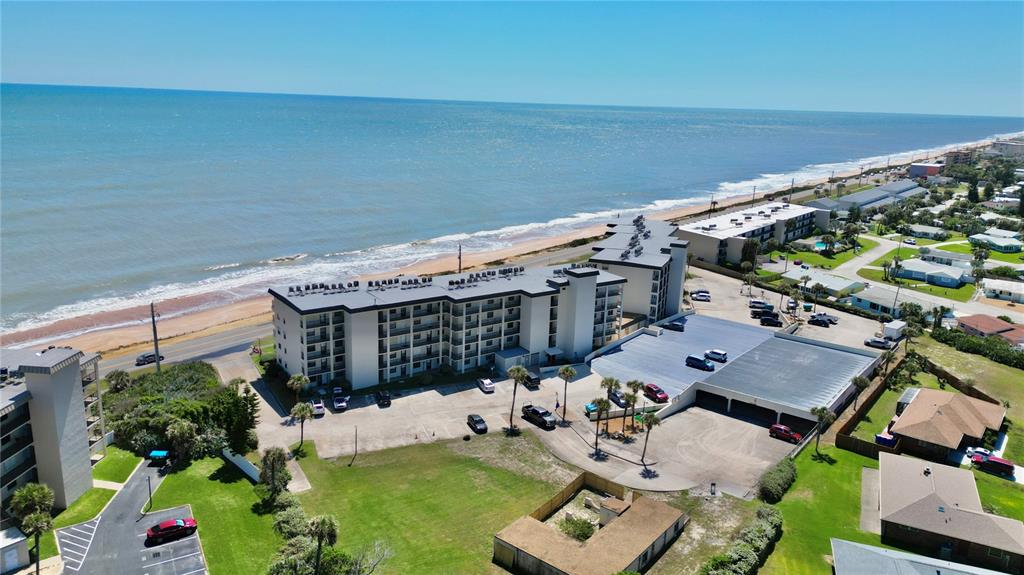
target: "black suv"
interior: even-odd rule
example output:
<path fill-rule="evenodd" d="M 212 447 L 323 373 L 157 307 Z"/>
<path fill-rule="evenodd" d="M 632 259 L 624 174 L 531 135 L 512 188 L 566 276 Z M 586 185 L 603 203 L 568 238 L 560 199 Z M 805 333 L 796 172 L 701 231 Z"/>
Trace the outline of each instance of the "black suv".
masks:
<path fill-rule="evenodd" d="M 135 364 L 137 366 L 142 366 L 156 362 L 156 354 L 152 352 L 148 352 L 140 355 L 136 357 Z M 160 357 L 160 361 L 164 361 L 164 357 L 162 354 Z"/>
<path fill-rule="evenodd" d="M 389 391 L 385 390 L 380 390 L 375 393 L 375 401 L 379 407 L 390 407 L 391 403 L 391 395 Z"/>
<path fill-rule="evenodd" d="M 760 320 L 760 325 L 762 326 L 783 327 L 783 322 L 776 316 L 769 316 L 765 315 Z"/>
<path fill-rule="evenodd" d="M 544 429 L 554 429 L 556 422 L 555 418 L 549 411 L 542 407 L 530 405 L 529 404 L 522 407 L 522 418 Z"/>
<path fill-rule="evenodd" d="M 807 321 L 808 324 L 826 328 L 829 328 L 831 324 L 828 320 L 824 318 L 819 316 L 820 317 L 813 317 Z"/>

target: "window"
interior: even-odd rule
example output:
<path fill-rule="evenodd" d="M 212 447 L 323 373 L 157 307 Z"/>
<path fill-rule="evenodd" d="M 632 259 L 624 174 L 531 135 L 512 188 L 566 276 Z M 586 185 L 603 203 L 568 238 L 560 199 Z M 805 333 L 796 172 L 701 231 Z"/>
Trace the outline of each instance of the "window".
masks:
<path fill-rule="evenodd" d="M 987 550 L 987 555 L 990 557 L 1001 558 L 1006 554 L 1003 550 L 990 547 Z"/>

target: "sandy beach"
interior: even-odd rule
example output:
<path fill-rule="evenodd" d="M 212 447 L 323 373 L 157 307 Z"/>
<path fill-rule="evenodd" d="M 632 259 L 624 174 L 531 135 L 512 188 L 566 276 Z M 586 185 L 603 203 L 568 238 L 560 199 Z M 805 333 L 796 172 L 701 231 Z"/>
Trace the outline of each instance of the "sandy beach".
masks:
<path fill-rule="evenodd" d="M 71 318 L 40 327 L 1 335 L 0 342 L 3 346 L 46 345 L 69 345 L 80 349 L 110 354 L 132 353 L 140 343 L 152 340 L 148 305 Z M 230 293 L 211 293 L 157 302 L 160 339 L 187 338 L 211 334 L 230 327 L 268 323 L 270 319 L 270 296 L 260 296 L 235 301 Z M 564 247 L 574 240 L 593 238 L 603 234 L 607 226 L 603 223 L 573 230 L 564 234 L 534 238 L 526 237 L 503 249 L 480 252 L 464 252 L 462 261 L 464 270 L 500 260 L 510 263 L 526 255 Z M 360 277 L 364 280 L 400 275 L 428 275 L 456 271 L 458 264 L 457 254 L 451 253 L 396 270 L 383 270 L 379 273 Z M 709 203 L 695 205 L 647 214 L 651 218 L 663 220 L 681 220 L 709 210 Z M 719 200 L 716 207 L 720 211 L 751 200 L 754 195 L 738 195 Z M 827 183 L 828 178 L 795 182 L 799 189 Z M 836 179 L 857 177 L 859 170 L 835 174 Z M 756 193 L 759 200 L 776 191 Z"/>

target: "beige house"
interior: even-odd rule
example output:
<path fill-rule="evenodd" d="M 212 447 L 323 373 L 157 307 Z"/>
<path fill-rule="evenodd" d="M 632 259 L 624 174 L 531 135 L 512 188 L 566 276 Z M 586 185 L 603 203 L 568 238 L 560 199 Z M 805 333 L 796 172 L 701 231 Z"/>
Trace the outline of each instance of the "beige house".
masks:
<path fill-rule="evenodd" d="M 924 460 L 881 452 L 879 456 L 879 510 L 883 543 L 962 563 L 1019 574 L 1024 566 L 1024 522 L 984 512 L 971 470 L 932 463 Z"/>
<path fill-rule="evenodd" d="M 1002 405 L 991 403 L 962 394 L 932 389 L 921 389 L 890 428 L 890 432 L 901 439 L 900 448 L 902 452 L 944 462 L 951 453 L 975 444 L 981 440 L 986 430 L 998 430 L 1001 426 L 1007 410 Z"/>

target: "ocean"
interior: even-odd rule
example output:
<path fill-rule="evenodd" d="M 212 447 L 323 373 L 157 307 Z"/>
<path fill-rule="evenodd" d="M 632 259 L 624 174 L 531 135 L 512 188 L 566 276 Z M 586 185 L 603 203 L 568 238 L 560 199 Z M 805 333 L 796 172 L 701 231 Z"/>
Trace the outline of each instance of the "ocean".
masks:
<path fill-rule="evenodd" d="M 335 279 L 402 266 L 454 250 L 460 241 L 466 251 L 495 249 L 524 238 L 557 234 L 620 214 L 683 206 L 732 195 L 783 188 L 794 177 L 798 181 L 943 146 L 1024 131 L 1024 118 L 1008 118 L 705 109 L 604 107 L 459 102 L 3 84 L 0 129 L 0 331 L 38 327 L 61 319 L 217 290 L 242 299 L 274 285 Z"/>

